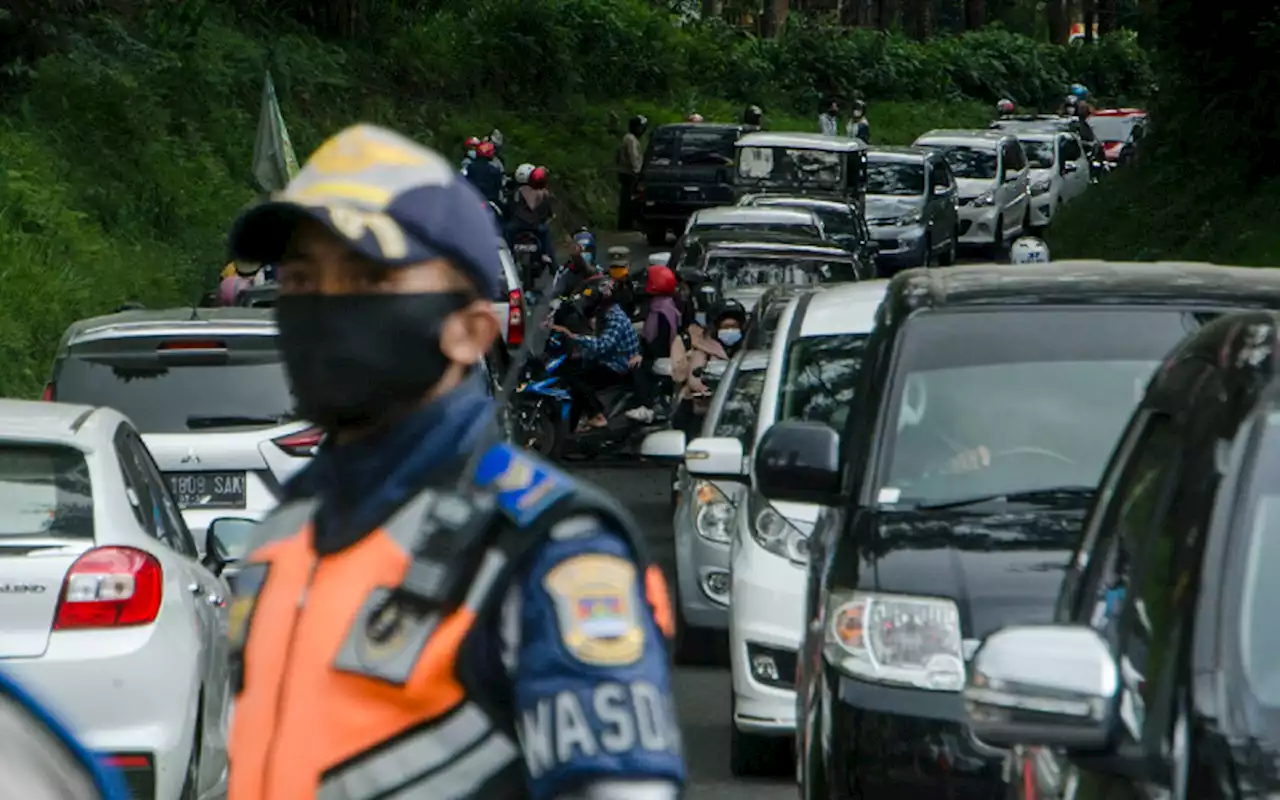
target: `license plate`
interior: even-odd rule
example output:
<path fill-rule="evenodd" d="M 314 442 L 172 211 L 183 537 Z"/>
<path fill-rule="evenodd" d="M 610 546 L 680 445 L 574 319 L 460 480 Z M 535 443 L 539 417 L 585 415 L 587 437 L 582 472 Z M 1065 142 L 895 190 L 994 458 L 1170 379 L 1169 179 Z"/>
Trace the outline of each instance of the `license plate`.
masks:
<path fill-rule="evenodd" d="M 517 244 L 513 247 L 515 252 L 530 253 L 536 252 L 539 247 L 535 244 Z"/>
<path fill-rule="evenodd" d="M 246 472 L 210 472 L 168 473 L 166 477 L 171 493 L 180 508 L 245 508 L 245 488 Z"/>

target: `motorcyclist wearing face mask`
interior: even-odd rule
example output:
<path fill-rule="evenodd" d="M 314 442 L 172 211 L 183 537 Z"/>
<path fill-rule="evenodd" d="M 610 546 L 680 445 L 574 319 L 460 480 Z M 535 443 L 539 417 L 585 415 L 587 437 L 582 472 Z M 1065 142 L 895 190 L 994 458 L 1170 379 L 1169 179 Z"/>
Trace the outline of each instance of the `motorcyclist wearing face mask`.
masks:
<path fill-rule="evenodd" d="M 237 257 L 279 264 L 278 340 L 299 416 L 319 425 L 327 436 L 312 462 L 284 487 L 281 505 L 259 524 L 228 615 L 236 708 L 230 741 L 230 797 L 247 800 L 385 795 L 467 798 L 677 798 L 685 773 L 672 706 L 667 645 L 672 615 L 660 572 L 651 568 L 629 514 L 610 498 L 502 439 L 479 365 L 499 335 L 491 300 L 502 286 L 496 227 L 475 190 L 438 154 L 386 129 L 359 124 L 326 141 L 277 199 L 247 212 L 234 226 L 230 246 Z M 653 735 L 611 736 L 615 728 Z"/>
<path fill-rule="evenodd" d="M 608 273 L 613 283 L 613 300 L 630 319 L 636 319 L 638 312 L 638 302 L 637 295 L 631 274 L 631 250 L 624 246 L 615 246 L 608 249 L 609 258 Z"/>
<path fill-rule="evenodd" d="M 744 306 L 735 300 L 726 300 L 712 311 L 707 330 L 695 323 L 688 326 L 688 346 L 687 375 L 677 376 L 684 381 L 678 392 L 679 399 L 672 425 L 691 436 L 695 435 L 709 407 L 712 390 L 703 379 L 707 366 L 714 361 L 727 361 L 733 357 L 740 347 L 748 315 Z"/>
<path fill-rule="evenodd" d="M 861 100 L 855 100 L 851 108 L 851 117 L 846 126 L 846 135 L 851 138 L 858 138 L 868 145 L 870 142 L 870 124 L 866 117 L 866 103 Z"/>
<path fill-rule="evenodd" d="M 606 408 L 598 395 L 599 391 L 619 386 L 635 386 L 637 399 L 644 396 L 643 376 L 637 373 L 642 361 L 639 338 L 631 321 L 612 296 L 613 284 L 605 275 L 591 279 L 581 293 L 581 312 L 592 322 L 593 334 L 579 333 L 560 325 L 551 325 L 552 329 L 566 336 L 573 343 L 575 357 L 564 377 L 573 395 L 579 418 L 577 433 L 607 427 Z"/>
<path fill-rule="evenodd" d="M 496 159 L 495 145 L 485 140 L 476 147 L 476 159 L 465 168 L 463 174 L 487 201 L 502 207 L 504 201 L 503 190 L 507 178 Z"/>
<path fill-rule="evenodd" d="M 551 297 L 562 298 L 577 294 L 588 280 L 600 274 L 595 264 L 596 244 L 594 235 L 585 228 L 580 228 L 568 241 L 570 256 L 560 272 L 558 279 L 552 290 Z"/>

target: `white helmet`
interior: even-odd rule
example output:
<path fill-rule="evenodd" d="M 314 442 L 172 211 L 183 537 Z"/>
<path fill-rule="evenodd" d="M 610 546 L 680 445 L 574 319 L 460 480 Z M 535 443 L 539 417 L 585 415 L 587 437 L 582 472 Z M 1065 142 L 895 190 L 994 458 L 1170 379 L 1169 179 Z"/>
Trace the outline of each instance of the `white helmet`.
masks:
<path fill-rule="evenodd" d="M 523 185 L 527 185 L 532 174 L 536 167 L 532 164 L 528 163 L 524 163 L 519 165 L 515 171 L 514 176 L 517 183 Z"/>
<path fill-rule="evenodd" d="M 1024 236 L 1014 241 L 1011 248 L 1010 260 L 1012 264 L 1050 263 L 1050 252 L 1046 243 L 1037 237 Z"/>

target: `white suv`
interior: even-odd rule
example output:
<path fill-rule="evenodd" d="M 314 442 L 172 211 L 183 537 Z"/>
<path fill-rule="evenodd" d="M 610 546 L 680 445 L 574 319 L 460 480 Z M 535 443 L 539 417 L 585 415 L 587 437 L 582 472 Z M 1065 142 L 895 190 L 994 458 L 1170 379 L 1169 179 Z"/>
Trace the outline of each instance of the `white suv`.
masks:
<path fill-rule="evenodd" d="M 794 735 L 796 718 L 795 675 L 797 654 L 803 636 L 805 584 L 808 538 L 821 507 L 795 503 L 772 502 L 751 488 L 735 510 L 730 545 L 729 638 L 732 681 L 731 768 L 735 775 L 760 774 L 785 761 L 776 750 Z M 875 280 L 829 287 L 825 292 L 804 294 L 790 302 L 779 319 L 764 382 L 754 436 L 757 443 L 772 424 L 779 421 L 812 420 L 842 429 L 855 390 L 862 353 L 889 281 Z M 731 437 L 694 439 L 686 449 L 686 470 L 696 478 L 750 485 L 752 478 L 741 440 Z"/>
<path fill-rule="evenodd" d="M 942 151 L 955 179 L 959 196 L 960 244 L 989 247 L 999 253 L 1008 241 L 1022 234 L 1028 223 L 1030 200 L 1030 185 L 1028 164 L 1017 138 L 1009 132 L 994 130 L 933 130 L 918 138 L 913 145 Z"/>
<path fill-rule="evenodd" d="M 136 310 L 76 322 L 67 330 L 59 346 L 44 399 L 114 408 L 135 421 L 197 540 L 203 541 L 208 524 L 216 517 L 233 515 L 258 519 L 278 504 L 282 484 L 310 460 L 323 438 L 321 430 L 294 417 L 294 402 L 276 343 L 277 333 L 272 310 L 253 308 L 183 308 L 167 310 Z"/>

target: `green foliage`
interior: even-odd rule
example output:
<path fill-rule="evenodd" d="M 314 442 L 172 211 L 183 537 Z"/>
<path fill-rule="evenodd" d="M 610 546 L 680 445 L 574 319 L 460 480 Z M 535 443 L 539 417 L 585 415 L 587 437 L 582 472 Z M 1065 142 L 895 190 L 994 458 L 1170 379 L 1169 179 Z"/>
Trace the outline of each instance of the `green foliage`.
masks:
<path fill-rule="evenodd" d="M 614 199 L 613 156 L 623 121 L 639 111 L 660 125 L 696 109 L 709 119 L 736 119 L 746 101 L 763 104 L 772 128 L 814 130 L 818 96 L 864 94 L 877 142 L 906 143 L 932 126 L 983 126 L 995 95 L 1012 94 L 1022 101 L 1058 93 L 1069 77 L 1125 75 L 1113 85 L 1089 78 L 1098 91 L 1139 93 L 1150 79 L 1145 57 L 1122 41 L 1082 51 L 1060 51 L 996 30 L 922 44 L 893 35 L 830 29 L 799 19 L 780 41 L 762 41 L 718 23 L 681 25 L 643 0 L 460 0 L 412 19 L 403 11 L 426 3 L 384 3 L 365 39 L 339 43 L 319 38 L 286 13 L 293 6 L 238 0 L 61 0 L 54 4 L 23 0 L 23 23 L 41 33 L 15 50 L 0 49 L 0 337 L 0 394 L 34 396 L 44 381 L 54 347 L 67 324 L 134 299 L 156 307 L 193 301 L 213 284 L 225 260 L 225 233 L 232 217 L 256 198 L 249 170 L 264 67 L 270 62 L 297 152 L 305 158 L 329 133 L 364 120 L 395 127 L 456 157 L 463 138 L 499 127 L 506 133 L 510 166 L 526 160 L 550 166 L 566 224 L 608 224 Z M 342 29 L 342 19 L 312 15 L 307 24 L 324 31 Z"/>

